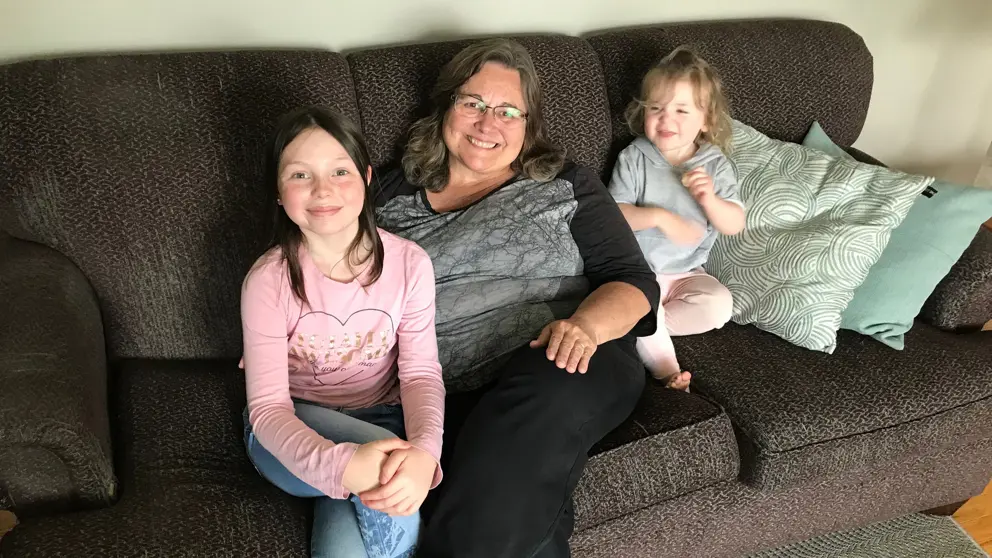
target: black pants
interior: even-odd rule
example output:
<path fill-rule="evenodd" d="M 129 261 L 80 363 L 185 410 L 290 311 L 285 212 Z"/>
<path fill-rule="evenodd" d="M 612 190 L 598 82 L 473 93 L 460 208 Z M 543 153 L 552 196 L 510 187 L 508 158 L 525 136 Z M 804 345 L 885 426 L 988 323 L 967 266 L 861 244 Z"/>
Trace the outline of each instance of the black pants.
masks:
<path fill-rule="evenodd" d="M 495 383 L 477 392 L 451 395 L 447 403 L 442 464 L 445 477 L 424 509 L 427 521 L 418 556 L 433 558 L 556 558 L 569 556 L 568 539 L 572 531 L 571 496 L 586 463 L 589 449 L 630 415 L 643 389 L 646 374 L 636 355 L 631 337 L 601 345 L 591 360 L 587 374 L 568 374 L 546 358 L 544 349 L 520 348 L 506 365 Z"/>

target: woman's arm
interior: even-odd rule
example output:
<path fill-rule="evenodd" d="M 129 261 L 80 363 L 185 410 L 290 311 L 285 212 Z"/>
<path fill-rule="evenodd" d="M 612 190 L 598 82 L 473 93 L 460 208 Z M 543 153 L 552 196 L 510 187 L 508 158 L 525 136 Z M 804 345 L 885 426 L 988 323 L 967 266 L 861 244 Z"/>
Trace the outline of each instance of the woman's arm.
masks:
<path fill-rule="evenodd" d="M 638 288 L 626 282 L 610 282 L 599 287 L 586 297 L 570 319 L 581 324 L 594 343 L 598 345 L 620 338 L 630 332 L 642 317 L 648 314 L 652 309 L 645 294 Z M 620 308 L 628 309 L 628 311 L 618 312 Z"/>
<path fill-rule="evenodd" d="M 655 331 L 660 292 L 659 286 L 618 206 L 601 181 L 590 171 L 581 167 L 562 173 L 562 178 L 572 181 L 577 207 L 569 228 L 584 262 L 584 274 L 589 281 L 591 291 L 570 319 L 553 322 L 544 328 L 532 347 L 546 346 L 548 358 L 569 371 L 585 372 L 589 359 L 599 344 L 633 333 L 638 336 L 649 335 Z"/>

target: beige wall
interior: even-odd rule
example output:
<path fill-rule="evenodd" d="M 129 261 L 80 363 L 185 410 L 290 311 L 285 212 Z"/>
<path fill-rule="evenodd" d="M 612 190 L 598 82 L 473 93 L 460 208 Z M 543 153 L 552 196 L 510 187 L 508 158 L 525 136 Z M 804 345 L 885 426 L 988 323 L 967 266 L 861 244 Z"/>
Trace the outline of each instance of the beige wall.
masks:
<path fill-rule="evenodd" d="M 992 140 L 992 0 L 601 0 L 501 0 L 490 2 L 459 0 L 241 0 L 0 0 L 0 61 L 32 56 L 82 51 L 252 46 L 317 46 L 340 50 L 376 45 L 479 34 L 552 31 L 572 34 L 625 25 L 678 21 L 784 16 L 823 19 L 844 23 L 863 36 L 875 58 L 876 81 L 866 127 L 856 145 L 893 166 L 971 184 Z"/>

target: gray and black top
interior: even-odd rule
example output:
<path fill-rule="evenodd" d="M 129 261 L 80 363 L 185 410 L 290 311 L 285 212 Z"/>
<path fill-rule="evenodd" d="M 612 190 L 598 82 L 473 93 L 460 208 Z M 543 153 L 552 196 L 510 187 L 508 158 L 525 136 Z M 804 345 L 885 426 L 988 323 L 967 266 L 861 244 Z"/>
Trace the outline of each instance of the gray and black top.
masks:
<path fill-rule="evenodd" d="M 384 175 L 376 202 L 379 227 L 418 243 L 432 259 L 436 280 L 436 327 L 440 360 L 447 388 L 453 392 L 475 389 L 495 379 L 499 367 L 513 351 L 533 340 L 548 322 L 569 317 L 591 291 L 608 282 L 625 282 L 639 288 L 649 300 L 653 310 L 640 321 L 628 336 L 639 337 L 655 333 L 660 288 L 619 208 L 599 178 L 588 169 L 570 164 L 555 178 L 545 183 L 517 176 L 466 208 L 440 213 L 433 210 L 423 190 L 407 181 L 400 168 Z"/>

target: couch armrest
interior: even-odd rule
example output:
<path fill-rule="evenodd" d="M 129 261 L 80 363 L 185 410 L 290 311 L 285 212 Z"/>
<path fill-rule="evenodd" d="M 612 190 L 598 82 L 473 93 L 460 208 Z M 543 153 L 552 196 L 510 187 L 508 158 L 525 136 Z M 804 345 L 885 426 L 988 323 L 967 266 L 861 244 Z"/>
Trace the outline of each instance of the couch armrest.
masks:
<path fill-rule="evenodd" d="M 117 486 L 113 471 L 108 409 L 106 349 L 98 304 L 92 288 L 79 269 L 60 253 L 38 244 L 10 237 L 0 231 L 0 368 L 0 492 L 6 495 L 5 507 L 12 508 L 19 516 L 109 505 L 114 498 Z"/>
<path fill-rule="evenodd" d="M 939 284 L 922 308 L 920 318 L 929 323 L 943 329 L 957 330 L 968 329 L 981 329 L 984 324 L 992 318 L 992 231 L 982 226 L 974 240 L 948 274 Z"/>

